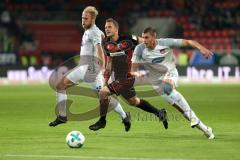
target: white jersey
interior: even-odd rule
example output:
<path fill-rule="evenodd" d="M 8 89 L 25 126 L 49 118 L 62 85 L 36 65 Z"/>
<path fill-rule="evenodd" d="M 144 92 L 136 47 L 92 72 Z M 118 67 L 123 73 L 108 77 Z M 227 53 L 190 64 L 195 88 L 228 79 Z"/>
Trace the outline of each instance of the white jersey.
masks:
<path fill-rule="evenodd" d="M 95 25 L 93 25 L 93 26 L 85 31 L 83 36 L 82 38 L 82 42 L 81 47 L 80 56 L 84 55 L 95 56 L 97 57 L 96 48 L 94 47 L 98 44 L 101 44 L 102 39 L 101 35 L 103 34 L 101 30 Z"/>
<path fill-rule="evenodd" d="M 136 46 L 132 57 L 132 63 L 143 63 L 144 68 L 149 72 L 149 76 L 155 79 L 160 77 L 170 71 L 176 68 L 175 63 L 172 47 L 181 47 L 182 45 L 182 39 L 174 39 L 168 38 L 166 39 L 157 39 L 157 44 L 155 48 L 153 49 L 146 48 L 144 44 L 143 43 Z"/>
<path fill-rule="evenodd" d="M 94 90 L 99 90 L 103 84 L 103 77 L 100 69 L 97 52 L 96 46 L 97 44 L 101 44 L 103 32 L 95 25 L 93 25 L 93 26 L 85 31 L 82 40 L 80 55 L 80 64 L 71 71 L 70 72 L 67 76 L 67 78 L 71 81 L 76 84 L 80 81 L 83 81 L 90 84 Z"/>
<path fill-rule="evenodd" d="M 94 72 L 98 72 L 100 68 L 99 67 L 99 63 L 96 46 L 97 44 L 101 44 L 102 38 L 102 36 L 103 32 L 95 25 L 92 26 L 92 27 L 86 30 L 85 30 L 84 34 L 82 38 L 81 48 L 80 55 L 80 65 L 83 65 L 88 64 L 89 66 L 89 70 L 91 70 Z"/>

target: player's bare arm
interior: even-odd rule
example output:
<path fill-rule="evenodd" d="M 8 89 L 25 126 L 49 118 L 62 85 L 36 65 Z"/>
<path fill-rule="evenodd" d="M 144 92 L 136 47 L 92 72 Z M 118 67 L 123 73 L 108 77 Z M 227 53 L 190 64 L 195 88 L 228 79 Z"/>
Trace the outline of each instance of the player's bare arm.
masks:
<path fill-rule="evenodd" d="M 188 46 L 198 49 L 203 55 L 206 59 L 212 56 L 213 54 L 213 53 L 202 45 L 196 41 L 192 40 L 187 40 L 183 39 L 183 46 Z"/>
<path fill-rule="evenodd" d="M 103 71 L 104 70 L 105 62 L 104 54 L 101 44 L 98 44 L 95 46 L 97 50 L 97 55 L 99 59 L 100 63 L 100 67 Z"/>
<path fill-rule="evenodd" d="M 136 77 L 139 77 L 138 70 L 139 65 L 136 63 L 132 63 L 131 69 L 131 73 L 130 71 L 131 75 L 132 75 Z"/>
<path fill-rule="evenodd" d="M 131 72 L 129 73 L 133 76 L 138 77 L 144 77 L 145 76 L 147 72 L 144 70 L 139 70 L 139 66 L 141 66 L 137 63 L 132 63 Z"/>
<path fill-rule="evenodd" d="M 111 57 L 107 57 L 106 66 L 104 73 L 105 84 L 107 84 L 108 81 L 110 77 L 112 72 L 112 67 L 111 69 L 112 63 L 112 58 Z"/>

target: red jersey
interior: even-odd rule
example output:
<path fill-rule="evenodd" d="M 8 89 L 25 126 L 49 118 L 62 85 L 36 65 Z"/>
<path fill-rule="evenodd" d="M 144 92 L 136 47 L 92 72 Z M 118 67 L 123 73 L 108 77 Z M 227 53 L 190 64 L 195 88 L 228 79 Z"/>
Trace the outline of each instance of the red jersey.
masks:
<path fill-rule="evenodd" d="M 131 67 L 131 60 L 133 52 L 135 47 L 138 43 L 137 38 L 136 36 L 119 36 L 118 40 L 116 42 L 112 41 L 110 38 L 105 38 L 102 43 L 104 49 L 106 54 L 112 58 L 112 67 L 111 65 L 112 70 L 114 73 L 115 80 L 118 80 L 125 79 L 130 75 Z"/>

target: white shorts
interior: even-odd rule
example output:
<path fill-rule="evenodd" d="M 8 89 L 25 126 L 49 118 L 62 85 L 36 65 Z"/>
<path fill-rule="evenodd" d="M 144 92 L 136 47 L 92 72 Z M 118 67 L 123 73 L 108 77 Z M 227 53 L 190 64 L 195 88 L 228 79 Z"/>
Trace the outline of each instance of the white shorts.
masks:
<path fill-rule="evenodd" d="M 159 80 L 158 83 L 152 85 L 153 87 L 158 93 L 163 94 L 164 94 L 162 91 L 163 83 L 161 82 L 165 82 L 163 81 L 168 79 L 172 80 L 174 83 L 175 87 L 177 87 L 178 77 L 178 72 L 176 68 L 173 69 L 169 71 L 158 79 Z"/>
<path fill-rule="evenodd" d="M 89 69 L 89 65 L 81 65 L 76 67 L 67 74 L 66 78 L 73 82 L 74 84 L 78 84 L 80 82 L 84 82 L 88 84 L 92 89 L 98 91 L 103 87 L 104 81 L 103 75 L 102 72 L 94 72 L 90 70 Z"/>

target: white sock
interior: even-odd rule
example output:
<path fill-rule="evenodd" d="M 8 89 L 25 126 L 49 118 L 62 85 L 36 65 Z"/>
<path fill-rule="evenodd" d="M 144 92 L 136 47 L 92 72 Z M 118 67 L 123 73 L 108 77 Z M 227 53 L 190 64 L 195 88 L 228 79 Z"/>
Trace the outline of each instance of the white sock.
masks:
<path fill-rule="evenodd" d="M 192 110 L 189 105 L 185 99 L 182 95 L 182 94 L 178 92 L 178 91 L 174 89 L 170 95 L 165 95 L 167 94 L 162 95 L 162 96 L 166 101 L 172 105 L 175 104 L 183 111 L 185 117 L 189 120 L 193 118 L 197 118 L 198 120 L 198 118 Z"/>
<path fill-rule="evenodd" d="M 64 117 L 68 116 L 66 114 L 66 105 L 67 97 L 66 90 L 62 90 L 57 92 L 56 91 L 57 101 L 59 111 L 59 115 Z"/>
<path fill-rule="evenodd" d="M 200 122 L 196 127 L 200 130 L 204 132 L 204 133 L 207 132 L 208 127 L 200 121 Z"/>
<path fill-rule="evenodd" d="M 126 114 L 121 105 L 114 97 L 110 97 L 110 99 L 109 106 L 113 107 L 114 111 L 116 112 L 120 115 L 122 119 L 126 118 Z"/>

